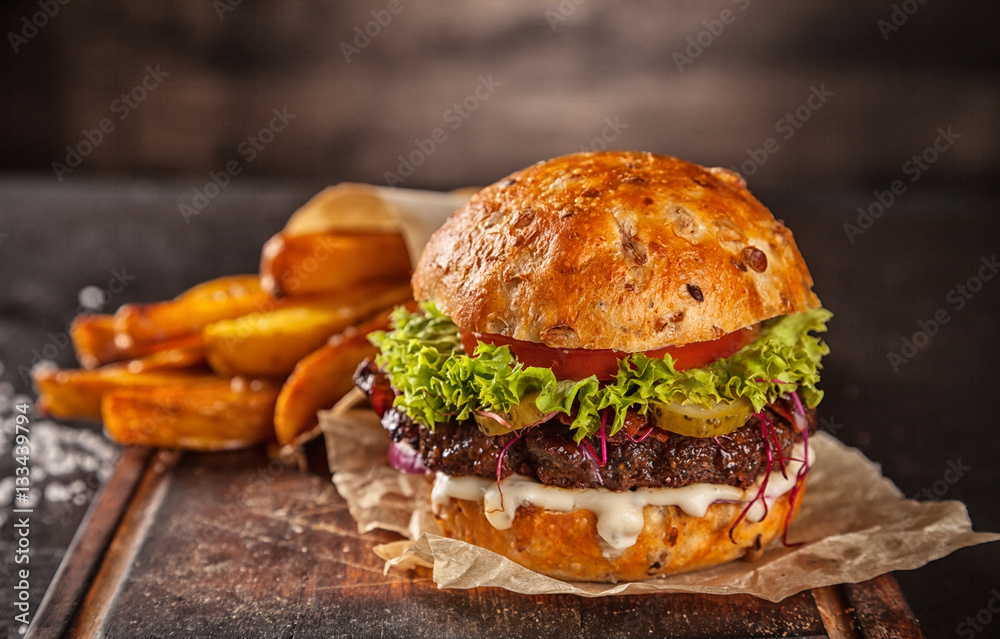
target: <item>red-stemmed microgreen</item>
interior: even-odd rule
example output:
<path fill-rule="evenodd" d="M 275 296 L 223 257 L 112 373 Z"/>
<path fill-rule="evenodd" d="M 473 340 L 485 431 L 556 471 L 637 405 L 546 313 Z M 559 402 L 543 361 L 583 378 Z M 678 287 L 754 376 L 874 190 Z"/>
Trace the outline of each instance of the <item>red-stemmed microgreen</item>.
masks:
<path fill-rule="evenodd" d="M 581 443 L 583 447 L 582 450 L 589 455 L 594 463 L 590 464 L 590 468 L 593 481 L 598 485 L 603 486 L 603 480 L 599 468 L 604 467 L 607 463 L 608 459 L 606 429 L 607 415 L 607 410 L 601 414 L 600 438 L 601 436 L 601 457 L 599 460 L 594 449 L 588 441 L 584 440 Z"/>
<path fill-rule="evenodd" d="M 491 419 L 497 422 L 508 430 L 513 431 L 515 430 L 502 416 L 497 413 L 489 411 L 483 410 L 479 410 L 475 412 L 477 415 Z"/>
<path fill-rule="evenodd" d="M 607 449 L 606 427 L 607 413 L 605 412 L 601 414 L 600 438 L 601 436 L 601 459 L 598 458 L 594 449 L 589 442 L 585 439 L 581 442 L 583 444 L 585 452 L 589 453 L 595 463 L 600 467 L 604 467 L 607 463 L 608 458 Z"/>
<path fill-rule="evenodd" d="M 793 402 L 795 408 L 799 414 L 804 415 L 806 414 L 805 410 L 801 401 L 796 391 L 794 390 L 789 393 Z"/>
<path fill-rule="evenodd" d="M 649 436 L 655 426 L 649 425 L 646 429 L 640 436 L 636 437 L 632 435 L 625 431 L 625 435 L 631 442 L 636 443 L 640 443 Z"/>
<path fill-rule="evenodd" d="M 765 437 L 765 445 L 768 445 L 767 435 L 769 434 L 775 450 L 777 454 L 780 465 L 783 478 L 787 479 L 787 475 L 785 467 L 785 461 L 777 432 L 769 416 L 762 410 L 758 415 L 761 419 Z"/>
<path fill-rule="evenodd" d="M 504 510 L 503 495 L 500 485 L 502 478 L 502 465 L 504 457 L 509 448 L 525 436 L 530 429 L 547 421 L 556 415 L 558 411 L 553 411 L 543 416 L 538 420 L 516 431 L 516 436 L 504 445 L 498 456 L 496 470 L 496 480 L 501 502 L 500 507 L 500 511 Z M 495 413 L 487 411 L 477 411 L 478 414 L 495 420 L 502 425 L 513 431 L 508 422 L 499 415 Z"/>
<path fill-rule="evenodd" d="M 805 479 L 810 469 L 809 459 L 808 432 L 808 428 L 803 430 L 804 458 L 796 476 L 796 480 L 789 496 L 789 506 L 785 516 L 784 527 L 782 535 L 782 544 L 786 547 L 796 547 L 801 545 L 805 542 L 799 542 L 792 544 L 787 541 L 788 528 L 791 522 L 791 518 L 795 510 L 796 504 L 799 497 L 804 486 Z"/>
<path fill-rule="evenodd" d="M 764 441 L 767 461 L 766 469 L 760 486 L 756 494 L 744 508 L 730 529 L 729 536 L 731 542 L 735 544 L 734 532 L 736 528 L 746 517 L 751 509 L 759 498 L 762 502 L 765 510 L 764 517 L 766 518 L 768 511 L 768 506 L 765 493 L 769 480 L 773 464 L 773 458 L 764 420 L 761 418 L 761 435 Z"/>

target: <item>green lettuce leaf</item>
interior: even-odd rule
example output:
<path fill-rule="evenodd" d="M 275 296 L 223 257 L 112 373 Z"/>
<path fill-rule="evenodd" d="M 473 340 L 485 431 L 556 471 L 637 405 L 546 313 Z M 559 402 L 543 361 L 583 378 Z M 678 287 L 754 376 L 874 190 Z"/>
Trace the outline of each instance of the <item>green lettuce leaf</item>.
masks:
<path fill-rule="evenodd" d="M 399 392 L 393 404 L 429 428 L 450 419 L 467 420 L 477 411 L 505 412 L 534 392 L 536 407 L 544 413 L 556 411 L 575 416 L 572 424 L 577 442 L 599 431 L 602 411 L 608 408 L 612 435 L 623 426 L 625 414 L 630 409 L 645 415 L 651 404 L 676 402 L 704 406 L 746 398 L 756 411 L 787 392 L 798 391 L 804 403 L 812 409 L 821 401 L 823 393 L 817 387 L 821 358 L 829 352 L 827 345 L 810 333 L 824 332 L 832 314 L 823 308 L 766 321 L 758 338 L 735 354 L 700 368 L 676 371 L 670 354 L 658 360 L 636 353 L 620 361 L 618 373 L 613 381 L 601 383 L 594 376 L 581 380 L 557 380 L 550 369 L 522 366 L 506 347 L 480 343 L 473 358 L 462 351 L 458 327 L 432 304 L 426 303 L 415 313 L 400 307 L 392 313 L 392 331 L 372 333 L 369 340 L 381 350 L 376 362 Z"/>

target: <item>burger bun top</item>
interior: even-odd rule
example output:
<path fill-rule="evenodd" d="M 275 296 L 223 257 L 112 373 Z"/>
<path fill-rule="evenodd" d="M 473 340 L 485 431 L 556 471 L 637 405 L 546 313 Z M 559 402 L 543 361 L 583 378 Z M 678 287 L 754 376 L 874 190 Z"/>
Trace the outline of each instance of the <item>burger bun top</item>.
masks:
<path fill-rule="evenodd" d="M 810 274 L 789 230 L 749 193 L 742 176 L 722 168 L 706 168 L 672 157 L 636 152 L 593 152 L 563 156 L 522 169 L 477 193 L 432 236 L 418 263 L 412 280 L 416 300 L 430 300 L 465 331 L 496 334 L 557 348 L 610 349 L 633 352 L 716 339 L 728 333 L 780 315 L 803 312 L 819 306 Z"/>

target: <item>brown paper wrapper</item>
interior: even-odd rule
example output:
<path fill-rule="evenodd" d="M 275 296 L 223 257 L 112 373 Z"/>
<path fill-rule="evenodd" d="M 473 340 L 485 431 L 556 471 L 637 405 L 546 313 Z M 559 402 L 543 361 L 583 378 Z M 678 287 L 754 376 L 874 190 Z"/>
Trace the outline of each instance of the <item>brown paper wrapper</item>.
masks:
<path fill-rule="evenodd" d="M 358 232 L 401 233 L 406 243 L 411 262 L 414 268 L 431 234 L 444 223 L 451 214 L 465 204 L 476 189 L 468 188 L 448 193 L 350 183 L 341 183 L 326 188 L 315 195 L 291 215 L 282 232 L 286 236 L 328 232 Z M 318 426 L 298 436 L 293 442 L 268 450 L 269 457 L 304 470 L 309 466 L 304 451 L 305 444 L 320 436 L 321 432 Z"/>
<path fill-rule="evenodd" d="M 464 189 L 448 193 L 376 186 L 365 184 L 343 183 L 324 189 L 293 213 L 283 230 L 287 236 L 336 231 L 402 232 L 414 266 L 433 232 L 443 224 L 448 217 L 471 197 L 473 189 Z"/>
<path fill-rule="evenodd" d="M 387 465 L 388 435 L 371 409 L 356 407 L 364 399 L 360 392 L 344 399 L 334 410 L 320 413 L 334 484 L 345 499 L 361 533 L 380 528 L 397 532 L 407 539 L 373 548 L 386 562 L 386 569 L 432 568 L 432 580 L 441 588 L 498 587 L 524 594 L 568 593 L 585 596 L 671 592 L 692 592 L 714 594 L 750 594 L 776 602 L 801 591 L 841 583 L 858 583 L 891 571 L 914 569 L 966 546 L 1000 540 L 1000 534 L 973 532 L 964 504 L 956 501 L 922 502 L 906 499 L 890 480 L 881 475 L 880 469 L 860 452 L 821 432 L 810 438 L 816 457 L 799 515 L 789 530 L 788 541 L 802 544 L 788 548 L 776 543 L 756 562 L 738 561 L 693 573 L 620 584 L 567 582 L 536 573 L 492 552 L 441 536 L 431 515 L 425 478 L 401 473 Z"/>

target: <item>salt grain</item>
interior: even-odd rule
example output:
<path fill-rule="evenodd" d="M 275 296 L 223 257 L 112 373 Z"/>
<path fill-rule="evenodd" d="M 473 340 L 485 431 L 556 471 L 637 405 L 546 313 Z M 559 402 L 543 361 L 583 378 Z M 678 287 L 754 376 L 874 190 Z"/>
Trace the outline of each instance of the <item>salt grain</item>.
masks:
<path fill-rule="evenodd" d="M 99 288 L 95 286 L 85 286 L 78 294 L 79 303 L 84 307 L 91 310 L 98 311 L 102 309 L 106 302 L 104 292 Z"/>
<path fill-rule="evenodd" d="M 0 479 L 0 507 L 5 507 L 11 504 L 13 499 L 15 483 L 15 478 L 11 476 Z"/>
<path fill-rule="evenodd" d="M 31 482 L 27 502 L 18 502 L 18 507 L 33 508 L 43 501 L 53 503 L 71 503 L 78 506 L 87 505 L 94 493 L 87 483 L 103 482 L 111 475 L 119 448 L 98 434 L 89 430 L 69 427 L 44 418 L 30 423 L 30 455 L 28 464 Z M 15 405 L 25 403 L 31 405 L 35 403 L 31 397 L 21 394 L 15 396 L 13 385 L 0 382 L 0 454 L 9 454 L 16 434 Z M 15 477 L 0 478 L 0 508 L 10 505 L 14 499 Z"/>
<path fill-rule="evenodd" d="M 46 501 L 57 503 L 63 503 L 70 500 L 71 494 L 69 490 L 62 484 L 58 482 L 51 482 L 45 487 L 44 494 Z"/>

